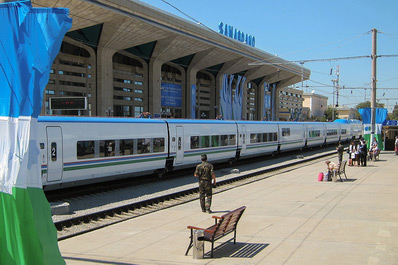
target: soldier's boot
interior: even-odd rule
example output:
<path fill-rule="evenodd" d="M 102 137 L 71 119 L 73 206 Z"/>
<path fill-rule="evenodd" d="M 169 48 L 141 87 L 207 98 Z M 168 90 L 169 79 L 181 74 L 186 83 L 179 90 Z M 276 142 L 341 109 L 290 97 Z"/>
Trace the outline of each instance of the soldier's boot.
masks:
<path fill-rule="evenodd" d="M 212 196 L 208 196 L 206 199 L 206 205 L 205 203 L 206 212 L 208 213 L 212 213 L 212 211 L 210 209 L 212 200 Z"/>

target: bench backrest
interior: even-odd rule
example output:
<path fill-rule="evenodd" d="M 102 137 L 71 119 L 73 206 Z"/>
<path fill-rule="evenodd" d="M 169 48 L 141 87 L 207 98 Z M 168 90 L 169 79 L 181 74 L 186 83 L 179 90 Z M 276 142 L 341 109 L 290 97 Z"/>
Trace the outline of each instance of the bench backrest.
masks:
<path fill-rule="evenodd" d="M 347 162 L 346 160 L 344 161 L 340 164 L 339 171 L 339 172 L 344 173 Z"/>
<path fill-rule="evenodd" d="M 222 216 L 221 217 L 217 225 L 217 227 L 213 235 L 213 239 L 223 235 L 231 232 L 235 230 L 238 222 L 243 213 L 246 208 L 247 207 L 243 206 L 239 208 L 227 213 Z"/>

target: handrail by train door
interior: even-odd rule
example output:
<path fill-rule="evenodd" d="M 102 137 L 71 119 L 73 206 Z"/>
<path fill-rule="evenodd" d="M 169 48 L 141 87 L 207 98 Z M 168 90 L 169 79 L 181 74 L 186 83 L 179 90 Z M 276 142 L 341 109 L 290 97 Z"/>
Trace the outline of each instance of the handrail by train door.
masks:
<path fill-rule="evenodd" d="M 176 159 L 175 164 L 178 164 L 176 165 L 183 163 L 184 153 L 184 132 L 183 128 L 184 127 L 178 126 L 176 128 Z"/>
<path fill-rule="evenodd" d="M 246 127 L 244 124 L 242 127 L 242 131 L 239 132 L 239 139 L 240 151 L 240 155 L 245 155 L 246 151 L 246 146 L 247 142 L 246 135 L 247 132 Z"/>

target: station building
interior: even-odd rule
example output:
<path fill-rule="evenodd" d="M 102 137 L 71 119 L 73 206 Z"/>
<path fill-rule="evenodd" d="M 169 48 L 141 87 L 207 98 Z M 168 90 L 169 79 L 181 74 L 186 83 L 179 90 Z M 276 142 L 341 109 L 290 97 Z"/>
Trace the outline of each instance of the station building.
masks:
<path fill-rule="evenodd" d="M 309 79 L 310 71 L 302 66 L 291 64 L 279 57 L 255 48 L 255 38 L 235 29 L 231 26 L 220 23 L 218 32 L 183 19 L 138 1 L 108 0 L 72 0 L 64 1 L 42 0 L 31 0 L 34 7 L 68 7 L 73 21 L 72 27 L 63 40 L 60 52 L 54 62 L 45 92 L 42 114 L 49 115 L 76 115 L 137 117 L 144 111 L 158 117 L 192 118 L 214 119 L 217 115 L 225 113 L 228 104 L 237 104 L 241 109 L 240 117 L 236 116 L 228 119 L 260 120 L 268 113 L 270 120 L 279 120 L 278 97 L 282 88 Z M 74 99 L 85 101 L 84 107 L 74 105 Z"/>
<path fill-rule="evenodd" d="M 302 115 L 304 97 L 303 99 L 303 90 L 292 87 L 286 87 L 280 89 L 279 94 L 279 120 L 288 121 L 303 121 L 303 113 Z"/>
<path fill-rule="evenodd" d="M 324 116 L 324 114 L 327 109 L 327 105 L 328 97 L 311 92 L 312 93 L 303 93 L 303 99 L 304 97 L 303 106 L 304 107 L 309 109 L 308 118 L 312 119 L 316 119 Z"/>

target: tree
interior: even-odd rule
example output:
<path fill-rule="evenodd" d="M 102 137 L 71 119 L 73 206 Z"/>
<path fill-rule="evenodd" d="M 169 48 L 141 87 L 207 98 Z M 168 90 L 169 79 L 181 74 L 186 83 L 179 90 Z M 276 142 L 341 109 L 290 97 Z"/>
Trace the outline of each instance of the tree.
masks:
<path fill-rule="evenodd" d="M 359 104 L 355 106 L 356 109 L 369 108 L 371 107 L 371 103 L 370 101 L 366 101 L 366 102 L 359 103 Z M 384 108 L 385 104 L 384 103 L 380 103 L 376 102 L 376 106 L 374 107 L 379 108 Z"/>
<path fill-rule="evenodd" d="M 370 101 L 366 101 L 366 102 L 359 103 L 359 104 L 355 106 L 355 109 L 369 108 L 371 107 L 371 103 Z M 376 101 L 376 106 L 374 107 L 379 108 L 384 108 L 384 104 L 382 103 L 377 103 Z M 355 117 L 360 120 L 361 118 L 359 112 L 357 112 Z"/>
<path fill-rule="evenodd" d="M 330 106 L 328 106 L 328 107 L 324 113 L 324 117 L 321 118 L 321 121 L 333 121 L 333 111 L 334 113 L 334 119 L 338 119 L 338 114 L 336 110 L 337 109 Z"/>
<path fill-rule="evenodd" d="M 388 115 L 387 119 L 390 120 L 398 120 L 398 105 L 395 105 L 394 108 L 393 112 L 388 114 Z"/>

